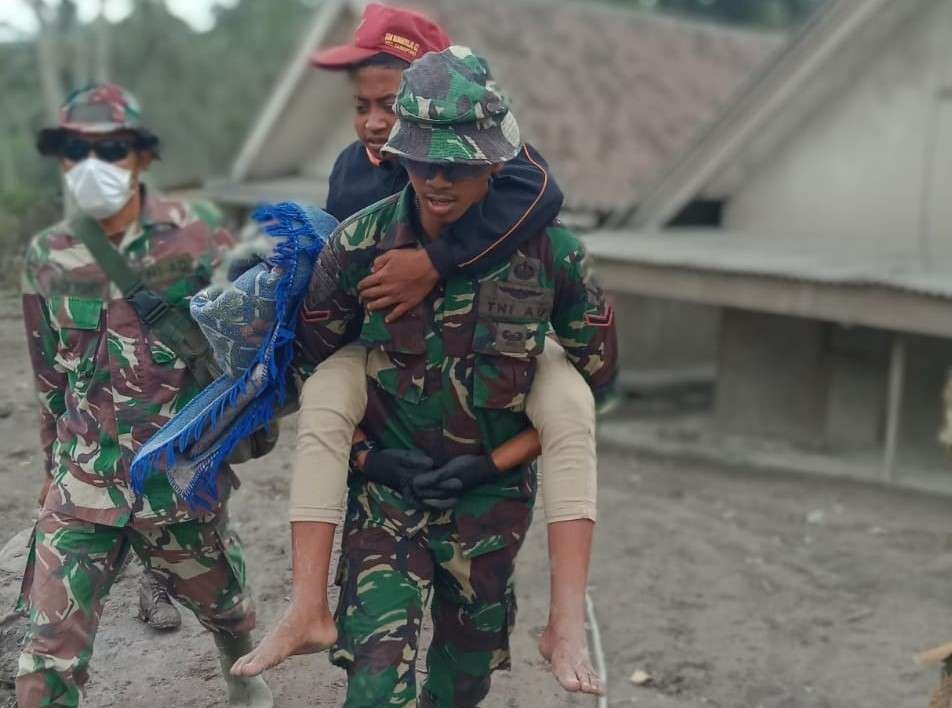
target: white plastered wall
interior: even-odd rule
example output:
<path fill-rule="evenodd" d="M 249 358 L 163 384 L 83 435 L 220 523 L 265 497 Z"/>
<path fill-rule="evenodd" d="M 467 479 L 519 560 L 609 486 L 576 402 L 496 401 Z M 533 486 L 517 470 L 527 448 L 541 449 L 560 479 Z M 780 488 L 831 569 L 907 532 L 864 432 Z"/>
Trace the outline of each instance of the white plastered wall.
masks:
<path fill-rule="evenodd" d="M 942 90 L 952 79 L 952 3 L 939 2 L 899 29 L 839 93 L 826 101 L 784 141 L 753 167 L 728 203 L 725 215 L 727 229 L 759 232 L 772 239 L 821 236 L 865 248 L 908 251 L 918 258 L 921 252 L 943 252 L 952 255 L 948 225 L 952 225 L 952 149 L 952 102 Z"/>

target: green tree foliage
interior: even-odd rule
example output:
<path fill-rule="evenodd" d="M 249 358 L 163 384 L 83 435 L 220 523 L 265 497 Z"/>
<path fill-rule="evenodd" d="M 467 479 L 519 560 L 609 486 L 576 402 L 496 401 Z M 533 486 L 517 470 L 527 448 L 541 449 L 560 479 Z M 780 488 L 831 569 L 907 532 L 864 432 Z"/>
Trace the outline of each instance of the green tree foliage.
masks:
<path fill-rule="evenodd" d="M 127 19 L 108 27 L 110 79 L 130 88 L 142 102 L 147 123 L 162 139 L 164 159 L 155 166 L 153 177 L 162 185 L 197 183 L 205 176 L 226 172 L 237 148 L 290 54 L 294 51 L 314 9 L 314 0 L 242 0 L 233 7 L 218 7 L 215 28 L 205 33 L 197 33 L 169 12 L 162 0 L 134 0 L 134 11 Z M 41 159 L 34 149 L 35 132 L 48 122 L 39 85 L 40 70 L 34 39 L 0 44 L 0 126 L 0 272 L 15 272 L 8 264 L 21 253 L 26 240 L 36 230 L 55 221 L 61 213 L 60 180 L 54 161 Z M 96 35 L 94 26 L 79 24 L 72 0 L 62 0 L 48 28 L 59 55 L 57 78 L 65 91 L 88 83 L 93 75 Z M 9 285 L 12 279 L 0 276 L 0 285 Z"/>
<path fill-rule="evenodd" d="M 314 7 L 300 0 L 242 1 L 232 8 L 218 8 L 218 20 L 213 30 L 199 35 L 167 11 L 161 0 L 138 0 L 136 12 L 112 30 L 116 40 L 112 55 L 114 80 L 135 92 L 142 103 L 146 117 L 163 142 L 166 159 L 156 169 L 157 175 L 165 184 L 184 184 L 227 170 L 234 152 L 298 41 Z"/>

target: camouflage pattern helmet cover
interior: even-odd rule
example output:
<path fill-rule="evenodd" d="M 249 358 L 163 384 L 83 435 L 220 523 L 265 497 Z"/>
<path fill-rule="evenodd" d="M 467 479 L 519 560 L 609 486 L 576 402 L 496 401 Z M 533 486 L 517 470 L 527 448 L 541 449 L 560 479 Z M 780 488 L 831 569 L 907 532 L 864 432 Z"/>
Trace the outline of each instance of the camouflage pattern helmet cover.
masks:
<path fill-rule="evenodd" d="M 92 84 L 72 92 L 66 99 L 60 110 L 60 128 L 93 133 L 104 133 L 124 129 L 136 130 L 143 127 L 141 121 L 141 109 L 138 101 L 130 92 L 115 84 Z"/>
<path fill-rule="evenodd" d="M 431 52 L 418 59 L 405 71 L 394 107 L 397 120 L 382 151 L 413 160 L 427 162 L 451 162 L 469 164 L 493 164 L 507 161 L 515 157 L 521 147 L 519 128 L 506 99 L 492 78 L 487 62 L 466 47 L 455 45 L 441 52 Z"/>
<path fill-rule="evenodd" d="M 41 154 L 53 154 L 65 134 L 70 131 L 97 134 L 104 134 L 122 130 L 132 131 L 142 139 L 143 147 L 153 147 L 158 141 L 142 124 L 140 104 L 134 95 L 119 85 L 108 83 L 95 83 L 70 92 L 60 108 L 60 116 L 58 126 L 41 129 L 37 145 Z"/>

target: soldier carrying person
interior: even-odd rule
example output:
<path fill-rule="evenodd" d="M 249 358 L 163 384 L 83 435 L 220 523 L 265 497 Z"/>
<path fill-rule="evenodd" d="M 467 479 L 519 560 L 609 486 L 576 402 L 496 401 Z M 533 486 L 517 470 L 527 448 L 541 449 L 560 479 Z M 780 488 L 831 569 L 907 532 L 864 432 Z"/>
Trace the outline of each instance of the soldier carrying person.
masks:
<path fill-rule="evenodd" d="M 334 534 L 343 510 L 349 457 L 363 459 L 367 444 L 359 425 L 367 410 L 368 353 L 362 342 L 348 344 L 322 362 L 303 386 L 291 490 L 293 589 L 290 607 L 254 652 L 236 664 L 236 672 L 254 676 L 294 654 L 318 651 L 332 644 L 338 634 L 327 601 L 327 579 Z M 565 690 L 599 693 L 604 690 L 587 653 L 584 602 L 596 510 L 595 402 L 592 388 L 550 337 L 541 355 L 534 357 L 534 380 L 525 399 L 525 412 L 537 431 L 520 438 L 527 448 L 544 454 L 544 496 L 551 565 L 550 618 L 540 640 L 540 650 Z M 484 198 L 443 226 L 439 239 L 423 239 L 417 248 L 379 249 L 370 274 L 357 284 L 363 306 L 394 326 L 447 278 L 479 278 L 509 263 L 517 251 L 555 221 L 563 198 L 545 161 L 530 145 L 521 145 L 512 159 L 497 165 Z M 404 189 L 411 178 L 398 156 L 381 151 L 396 121 L 394 105 L 404 71 L 426 53 L 447 49 L 450 41 L 440 27 L 422 14 L 370 3 L 350 43 L 317 51 L 311 61 L 321 69 L 346 72 L 354 94 L 354 124 L 358 139 L 340 154 L 331 173 L 327 209 L 342 220 Z M 360 472 L 400 487 L 402 475 L 414 472 L 402 451 L 376 450 L 367 455 L 371 463 Z M 603 404 L 608 386 L 602 385 L 595 392 Z"/>
<path fill-rule="evenodd" d="M 477 277 L 453 272 L 405 317 L 396 320 L 360 305 L 359 286 L 380 254 L 424 248 L 488 195 L 491 177 L 523 149 L 516 121 L 491 78 L 486 63 L 463 46 L 423 55 L 405 72 L 395 106 L 398 119 L 383 150 L 398 157 L 410 180 L 401 192 L 358 213 L 342 225 L 319 255 L 297 328 L 298 364 L 305 376 L 354 337 L 366 351 L 366 415 L 361 427 L 370 442 L 354 450 L 338 575 L 341 590 L 330 658 L 349 673 L 346 706 L 417 705 L 415 661 L 425 601 L 430 596 L 435 635 L 427 655 L 428 679 L 419 697 L 419 705 L 475 706 L 488 694 L 492 672 L 509 666 L 509 637 L 516 611 L 512 579 L 514 561 L 530 524 L 535 495 L 538 434 L 527 425 L 526 401 L 550 328 L 565 350 L 565 355 L 599 397 L 610 391 L 618 369 L 613 313 L 592 276 L 589 260 L 579 239 L 556 223 L 539 230 L 496 267 Z M 591 542 L 591 520 L 582 518 L 560 524 Z M 253 654 L 235 664 L 234 672 L 244 675 L 262 670 Z M 299 560 L 318 565 L 295 545 L 295 572 Z"/>

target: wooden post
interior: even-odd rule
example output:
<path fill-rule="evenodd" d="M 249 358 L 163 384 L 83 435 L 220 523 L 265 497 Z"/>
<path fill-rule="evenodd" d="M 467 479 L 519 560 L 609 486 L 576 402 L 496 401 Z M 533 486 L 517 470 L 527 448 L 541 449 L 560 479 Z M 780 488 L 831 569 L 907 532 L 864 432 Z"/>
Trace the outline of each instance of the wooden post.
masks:
<path fill-rule="evenodd" d="M 900 430 L 906 355 L 906 341 L 904 335 L 897 333 L 893 337 L 890 356 L 886 410 L 886 425 L 882 480 L 888 482 L 894 481 L 895 461 Z"/>

